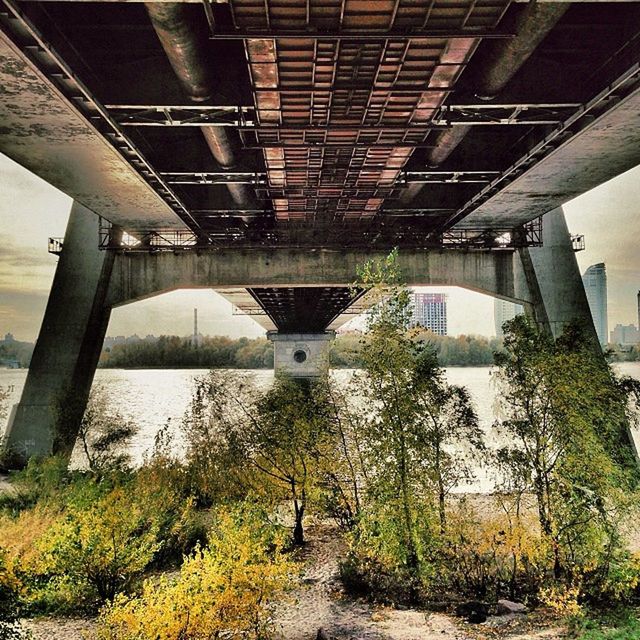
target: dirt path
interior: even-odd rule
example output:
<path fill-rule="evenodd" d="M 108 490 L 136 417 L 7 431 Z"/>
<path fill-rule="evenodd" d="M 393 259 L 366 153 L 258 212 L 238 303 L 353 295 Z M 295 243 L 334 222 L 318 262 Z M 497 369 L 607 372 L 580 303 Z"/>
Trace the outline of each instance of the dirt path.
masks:
<path fill-rule="evenodd" d="M 351 598 L 344 593 L 338 575 L 339 558 L 345 554 L 344 545 L 334 530 L 328 527 L 318 527 L 310 531 L 309 542 L 299 556 L 304 567 L 301 582 L 275 612 L 276 629 L 283 640 L 315 640 L 320 627 L 334 640 L 484 640 L 504 639 L 515 640 L 558 640 L 564 637 L 562 629 L 552 626 L 539 615 L 491 618 L 482 625 L 471 625 L 441 613 L 432 613 L 411 609 L 399 609 L 376 607 L 364 601 Z M 83 640 L 90 638 L 95 626 L 91 619 L 42 619 L 29 621 L 25 624 L 33 633 L 34 640 Z"/>
<path fill-rule="evenodd" d="M 356 600 L 344 594 L 338 575 L 339 558 L 345 554 L 344 545 L 331 528 L 319 527 L 311 532 L 310 539 L 301 556 L 304 566 L 302 584 L 292 595 L 292 602 L 281 604 L 276 611 L 275 622 L 285 640 L 314 640 L 321 626 L 332 639 L 343 640 L 476 640 L 487 638 L 509 638 L 513 640 L 556 640 L 564 637 L 563 630 L 549 624 L 539 615 L 495 617 L 480 625 L 471 625 L 445 614 L 426 612 L 414 609 L 399 609 L 376 607 L 364 601 Z"/>

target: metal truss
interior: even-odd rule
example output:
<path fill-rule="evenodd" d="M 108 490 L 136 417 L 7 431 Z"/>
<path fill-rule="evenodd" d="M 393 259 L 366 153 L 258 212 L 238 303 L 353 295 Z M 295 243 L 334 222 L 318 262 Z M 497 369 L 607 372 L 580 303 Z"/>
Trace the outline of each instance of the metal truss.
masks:
<path fill-rule="evenodd" d="M 504 104 L 481 103 L 477 104 L 451 104 L 442 106 L 429 122 L 402 126 L 361 126 L 333 124 L 321 125 L 297 124 L 260 124 L 256 118 L 256 108 L 252 106 L 206 105 L 138 105 L 116 104 L 105 106 L 118 125 L 130 127 L 186 127 L 221 126 L 237 127 L 240 131 L 261 133 L 280 132 L 314 132 L 335 131 L 386 132 L 423 131 L 454 126 L 491 126 L 522 125 L 533 126 L 558 124 L 580 105 L 576 103 L 520 103 Z M 387 89 L 366 89 L 386 94 L 418 95 L 432 91 L 440 94 L 447 93 L 446 89 L 423 88 L 408 90 L 393 86 Z M 296 89 L 287 88 L 286 91 L 293 93 L 321 93 L 339 91 L 340 87 L 326 88 L 303 86 Z M 269 93 L 283 93 L 284 89 L 268 89 Z M 273 112 L 282 116 L 282 109 L 274 108 Z M 343 90 L 357 90 L 351 86 Z"/>
<path fill-rule="evenodd" d="M 164 172 L 160 174 L 165 178 L 167 183 L 173 185 L 201 185 L 205 186 L 231 184 L 251 184 L 257 187 L 268 187 L 268 174 L 264 172 L 223 171 L 218 172 Z M 483 184 L 491 181 L 500 172 L 496 171 L 442 171 L 438 170 L 408 171 L 401 170 L 393 183 L 398 186 L 416 183 L 448 184 L 473 183 Z M 287 170 L 290 175 L 298 174 L 305 177 L 309 174 L 309 169 Z M 324 185 L 319 182 L 307 181 L 308 186 L 332 186 L 331 182 Z M 381 170 L 384 166 L 369 165 L 369 168 Z M 268 192 L 273 194 L 273 189 Z"/>
<path fill-rule="evenodd" d="M 531 103 L 493 104 L 489 102 L 482 104 L 453 104 L 445 105 L 441 108 L 437 117 L 433 119 L 433 124 L 445 126 L 486 126 L 525 125 L 529 126 L 558 124 L 580 105 L 579 103 Z"/>
<path fill-rule="evenodd" d="M 365 29 L 356 31 L 336 30 L 313 31 L 309 30 L 266 30 L 262 31 L 244 30 L 225 31 L 217 30 L 210 37 L 215 40 L 247 40 L 280 39 L 314 41 L 320 40 L 329 41 L 379 42 L 383 39 L 405 42 L 410 41 L 421 42 L 434 40 L 465 39 L 509 39 L 514 37 L 516 33 L 482 29 L 442 30 L 391 30 L 383 32 Z"/>
<path fill-rule="evenodd" d="M 255 108 L 251 106 L 201 105 L 136 105 L 114 104 L 105 106 L 117 123 L 123 126 L 133 126 L 137 127 L 162 126 L 180 127 L 189 126 L 193 127 L 214 126 L 244 127 L 255 126 L 254 118 L 249 116 L 255 115 Z"/>
<path fill-rule="evenodd" d="M 232 305 L 232 315 L 262 316 L 266 316 L 267 314 L 265 310 L 257 304 L 249 306 L 242 306 Z"/>
<path fill-rule="evenodd" d="M 250 184 L 256 186 L 267 186 L 267 174 L 263 172 L 221 171 L 219 172 L 165 172 L 161 174 L 166 180 L 168 184 L 177 185 L 203 185 L 208 186 L 215 185 L 238 184 Z"/>
<path fill-rule="evenodd" d="M 316 225 L 289 223 L 281 223 L 271 230 L 233 227 L 225 227 L 194 232 L 187 230 L 132 230 L 116 233 L 108 222 L 101 220 L 99 236 L 99 249 L 123 252 L 148 252 L 214 251 L 223 248 L 254 249 L 277 248 L 377 248 L 398 246 L 429 250 L 450 250 L 512 251 L 518 248 L 542 246 L 541 218 L 518 228 L 474 229 L 450 229 L 443 233 L 432 233 L 419 228 L 386 226 L 378 221 L 363 226 L 358 220 L 352 223 Z M 58 242 L 57 253 L 62 248 Z"/>

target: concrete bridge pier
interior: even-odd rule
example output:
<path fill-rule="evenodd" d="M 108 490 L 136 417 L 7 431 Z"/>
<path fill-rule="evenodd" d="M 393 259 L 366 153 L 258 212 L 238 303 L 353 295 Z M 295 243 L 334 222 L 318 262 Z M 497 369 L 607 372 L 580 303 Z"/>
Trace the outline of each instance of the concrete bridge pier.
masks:
<path fill-rule="evenodd" d="M 34 455 L 47 455 L 54 452 L 69 456 L 76 441 L 79 424 L 83 415 L 110 317 L 110 308 L 105 302 L 115 256 L 114 252 L 99 250 L 97 242 L 99 219 L 94 213 L 78 203 L 73 203 L 61 253 L 39 335 L 37 340 L 20 403 L 13 408 L 1 448 L 21 460 Z"/>
<path fill-rule="evenodd" d="M 518 253 L 526 285 L 526 293 L 522 300 L 527 314 L 555 337 L 559 336 L 567 324 L 574 321 L 580 321 L 597 351 L 601 351 L 569 232 L 562 208 L 558 208 L 542 216 L 542 247 L 521 248 Z"/>
<path fill-rule="evenodd" d="M 274 369 L 276 374 L 283 373 L 294 378 L 314 378 L 318 377 L 329 368 L 329 353 L 330 344 L 335 336 L 335 331 L 326 331 L 321 333 L 307 334 L 292 334 L 270 331 L 267 335 L 268 339 L 274 343 Z"/>

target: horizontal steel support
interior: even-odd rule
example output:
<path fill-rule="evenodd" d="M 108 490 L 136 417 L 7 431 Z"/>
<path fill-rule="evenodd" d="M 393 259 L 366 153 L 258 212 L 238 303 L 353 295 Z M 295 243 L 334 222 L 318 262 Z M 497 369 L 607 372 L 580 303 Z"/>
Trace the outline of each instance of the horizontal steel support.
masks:
<path fill-rule="evenodd" d="M 366 42 L 378 42 L 388 40 L 405 41 L 409 40 L 420 41 L 439 39 L 458 39 L 462 38 L 495 39 L 507 39 L 515 37 L 514 33 L 501 32 L 496 30 L 476 29 L 452 30 L 414 31 L 332 31 L 327 30 L 320 31 L 286 30 L 243 31 L 238 29 L 234 31 L 222 31 L 214 32 L 210 37 L 215 40 L 252 40 L 275 39 L 304 40 L 342 40 Z"/>
<path fill-rule="evenodd" d="M 250 184 L 260 187 L 268 187 L 268 176 L 266 172 L 252 172 L 231 171 L 227 172 L 161 172 L 168 184 L 189 185 L 246 184 Z M 407 184 L 418 183 L 450 184 L 465 183 L 485 183 L 490 181 L 494 176 L 499 175 L 499 171 L 442 171 L 436 170 L 410 171 L 398 170 L 398 177 L 393 181 L 393 185 L 383 184 L 381 188 L 393 188 Z M 325 183 L 319 178 L 309 177 L 308 188 L 334 187 L 336 183 Z M 300 175 L 313 176 L 314 169 L 306 169 L 286 168 L 286 176 Z M 385 164 L 373 165 L 367 164 L 367 170 L 395 170 Z M 348 174 L 360 172 L 346 169 L 337 172 Z M 332 175 L 330 170 L 323 169 L 322 174 Z M 370 186 L 355 187 L 359 189 L 374 188 Z"/>
<path fill-rule="evenodd" d="M 427 122 L 402 125 L 390 125 L 366 126 L 359 122 L 323 125 L 297 124 L 260 124 L 256 119 L 256 108 L 252 106 L 193 105 L 189 106 L 173 105 L 108 105 L 109 113 L 119 125 L 140 127 L 157 126 L 185 127 L 222 126 L 236 127 L 243 131 L 261 133 L 309 131 L 402 132 L 427 132 L 433 129 L 455 126 L 468 126 L 541 125 L 558 124 L 580 105 L 576 103 L 538 104 L 452 104 L 441 107 L 435 117 Z M 283 109 L 268 107 L 265 111 L 284 114 Z M 393 105 L 389 105 L 385 111 L 393 111 Z M 399 106 L 398 110 L 406 110 L 405 106 Z"/>
<path fill-rule="evenodd" d="M 151 252 L 188 250 L 203 251 L 220 249 L 215 232 L 200 231 L 196 232 L 168 230 L 164 231 L 139 229 L 129 230 L 121 235 L 115 236 L 110 225 L 103 222 L 100 226 L 99 249 L 126 252 Z M 443 233 L 429 233 L 422 230 L 415 232 L 423 247 L 442 249 L 457 249 L 510 250 L 521 247 L 540 246 L 542 242 L 540 218 L 518 229 L 509 228 L 488 230 L 480 229 L 449 230 Z M 331 234 L 341 235 L 348 232 L 349 225 L 336 223 L 332 225 L 315 224 L 314 246 L 321 248 L 330 245 Z M 288 231 L 286 223 L 283 229 L 272 232 L 270 242 L 264 238 L 259 244 L 252 245 L 257 249 L 262 249 L 270 244 L 277 247 L 287 243 Z M 242 232 L 236 229 L 237 243 L 233 243 L 231 230 L 224 230 L 230 238 L 229 244 L 246 243 Z M 411 234 L 410 229 L 400 231 L 407 236 Z M 251 244 L 247 243 L 245 248 L 251 248 Z"/>

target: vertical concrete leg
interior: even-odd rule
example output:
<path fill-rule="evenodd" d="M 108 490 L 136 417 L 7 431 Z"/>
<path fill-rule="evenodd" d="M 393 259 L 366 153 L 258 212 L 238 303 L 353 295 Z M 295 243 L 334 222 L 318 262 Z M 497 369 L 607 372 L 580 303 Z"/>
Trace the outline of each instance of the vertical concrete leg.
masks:
<path fill-rule="evenodd" d="M 283 373 L 295 378 L 311 378 L 318 377 L 328 370 L 329 365 L 328 352 L 330 343 L 335 336 L 335 332 L 328 331 L 323 333 L 313 334 L 283 334 L 276 332 L 268 332 L 268 337 L 274 344 L 274 369 L 276 374 Z"/>
<path fill-rule="evenodd" d="M 543 247 L 520 249 L 520 257 L 532 304 L 525 305 L 526 312 L 556 337 L 560 335 L 565 325 L 576 320 L 582 323 L 593 341 L 600 349 L 578 266 L 562 208 L 558 208 L 544 215 L 542 221 L 542 233 Z"/>
<path fill-rule="evenodd" d="M 113 252 L 98 250 L 98 216 L 81 205 L 73 203 L 60 258 L 20 403 L 14 407 L 2 444 L 4 451 L 22 461 L 33 455 L 46 455 L 54 453 L 70 456 L 77 436 L 78 427 L 84 411 L 110 316 L 110 310 L 104 303 L 114 259 Z"/>

